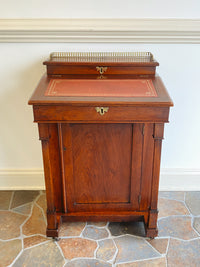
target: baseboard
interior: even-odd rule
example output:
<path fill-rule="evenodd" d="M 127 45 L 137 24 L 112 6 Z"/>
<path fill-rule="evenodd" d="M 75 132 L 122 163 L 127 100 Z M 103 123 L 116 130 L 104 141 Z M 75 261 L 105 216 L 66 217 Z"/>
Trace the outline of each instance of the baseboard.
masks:
<path fill-rule="evenodd" d="M 0 190 L 41 190 L 45 189 L 44 179 L 43 170 L 41 169 L 10 169 L 12 170 L 7 169 L 5 170 L 0 170 Z"/>
<path fill-rule="evenodd" d="M 43 169 L 20 169 L 10 170 L 0 170 L 0 190 L 41 190 L 45 189 L 44 180 Z M 169 168 L 167 169 L 161 169 L 160 186 L 160 191 L 200 191 L 200 169 L 173 169 Z"/>
<path fill-rule="evenodd" d="M 191 169 L 173 168 L 169 168 L 167 169 L 161 169 L 160 182 L 160 190 L 163 191 L 200 191 L 200 169 Z"/>
<path fill-rule="evenodd" d="M 0 42 L 28 42 L 32 43 L 37 42 L 55 43 L 70 42 L 83 42 L 90 43 L 88 42 L 104 43 L 108 42 L 133 43 L 190 43 L 188 44 L 200 43 L 200 19 L 172 19 L 168 18 L 164 19 L 153 19 L 149 18 L 133 19 L 125 19 L 120 18 L 114 19 L 101 19 L 0 19 Z"/>

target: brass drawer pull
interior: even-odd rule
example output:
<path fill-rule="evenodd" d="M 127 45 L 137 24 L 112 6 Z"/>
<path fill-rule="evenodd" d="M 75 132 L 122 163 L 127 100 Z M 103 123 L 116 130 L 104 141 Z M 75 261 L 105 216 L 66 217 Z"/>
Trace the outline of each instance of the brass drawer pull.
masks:
<path fill-rule="evenodd" d="M 97 72 L 98 70 L 101 75 L 105 72 L 106 72 L 107 68 L 108 67 L 101 67 L 97 66 L 96 68 Z"/>
<path fill-rule="evenodd" d="M 104 115 L 106 111 L 107 113 L 109 109 L 109 108 L 110 107 L 95 107 L 95 109 L 100 115 Z"/>

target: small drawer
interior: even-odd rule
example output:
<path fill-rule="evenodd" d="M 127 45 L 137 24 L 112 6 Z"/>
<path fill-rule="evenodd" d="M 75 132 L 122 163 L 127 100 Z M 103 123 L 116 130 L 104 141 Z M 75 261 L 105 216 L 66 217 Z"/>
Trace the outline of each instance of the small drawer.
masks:
<path fill-rule="evenodd" d="M 133 74 L 142 75 L 154 75 L 155 73 L 155 66 L 107 66 L 106 64 L 102 65 L 96 65 L 98 66 L 93 65 L 89 65 L 83 66 L 85 65 L 69 66 L 71 65 L 62 66 L 56 65 L 58 66 L 51 65 L 47 66 L 47 73 L 49 77 L 61 77 L 67 75 L 79 74 L 84 75 L 82 74 L 93 75 L 127 75 L 135 75 Z"/>
<path fill-rule="evenodd" d="M 94 106 L 77 106 L 57 105 L 53 106 L 43 105 L 35 105 L 33 109 L 34 109 L 34 118 L 35 122 L 77 122 L 81 123 L 88 122 L 94 123 L 109 122 L 117 123 L 118 122 L 145 122 L 168 122 L 169 107 L 154 107 L 136 106 L 132 107 L 114 106 L 102 106 L 98 105 Z"/>

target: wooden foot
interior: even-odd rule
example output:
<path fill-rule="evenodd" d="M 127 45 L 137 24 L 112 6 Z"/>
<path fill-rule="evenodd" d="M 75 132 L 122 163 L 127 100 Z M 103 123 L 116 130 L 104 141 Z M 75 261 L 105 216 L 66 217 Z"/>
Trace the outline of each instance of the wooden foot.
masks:
<path fill-rule="evenodd" d="M 48 229 L 47 227 L 46 233 L 47 237 L 51 237 L 56 238 L 58 237 L 58 227 L 55 229 Z"/>
<path fill-rule="evenodd" d="M 152 238 L 156 237 L 158 234 L 157 224 L 158 210 L 156 209 L 152 209 L 149 211 L 149 215 L 148 222 L 146 225 L 146 236 Z"/>
<path fill-rule="evenodd" d="M 156 228 L 146 228 L 146 237 L 153 238 L 155 238 L 158 234 L 158 229 Z"/>
<path fill-rule="evenodd" d="M 46 233 L 47 237 L 58 237 L 58 231 L 59 221 L 57 220 L 56 211 L 54 207 L 54 210 L 50 211 L 52 210 L 47 210 L 47 228 Z"/>

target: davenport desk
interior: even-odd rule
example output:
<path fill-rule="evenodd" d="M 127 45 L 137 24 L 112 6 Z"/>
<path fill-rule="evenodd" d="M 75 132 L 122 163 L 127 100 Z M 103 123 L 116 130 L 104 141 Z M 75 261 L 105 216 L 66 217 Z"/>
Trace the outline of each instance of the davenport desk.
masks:
<path fill-rule="evenodd" d="M 160 78 L 155 75 L 155 68 L 159 65 L 153 58 L 152 54 L 148 52 L 141 53 L 52 53 L 49 60 L 44 62 L 47 67 L 47 75 L 43 76 L 31 98 L 29 104 L 33 105 L 34 121 L 38 123 L 40 139 L 42 143 L 47 202 L 47 236 L 57 237 L 60 224 L 64 221 L 126 221 L 143 220 L 146 231 L 146 236 L 154 238 L 157 234 L 157 206 L 160 166 L 161 146 L 163 135 L 164 123 L 168 121 L 169 109 L 173 104 Z"/>

